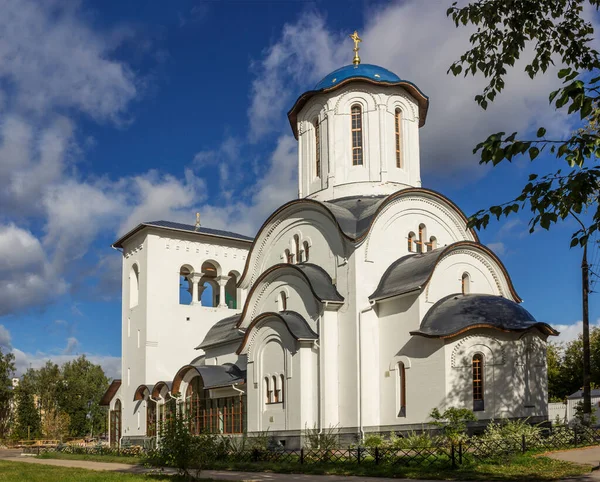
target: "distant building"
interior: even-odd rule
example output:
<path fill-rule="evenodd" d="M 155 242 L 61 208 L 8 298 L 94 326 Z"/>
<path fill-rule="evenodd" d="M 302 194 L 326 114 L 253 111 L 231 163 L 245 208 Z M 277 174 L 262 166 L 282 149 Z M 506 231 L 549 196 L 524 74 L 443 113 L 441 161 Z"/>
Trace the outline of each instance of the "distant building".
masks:
<path fill-rule="evenodd" d="M 122 380 L 115 382 L 103 400 L 110 410 L 112 443 L 123 437 L 136 442 L 156 435 L 158 423 L 175 409 L 176 399 L 191 418 L 191 431 L 269 433 L 290 448 L 300 446 L 305 428 L 337 428 L 346 441 L 359 439 L 364 433 L 421 429 L 433 408 L 464 407 L 474 410 L 480 420 L 504 417 L 528 417 L 533 422 L 547 419 L 546 339 L 558 332 L 526 311 L 501 260 L 468 228 L 466 215 L 443 194 L 421 187 L 419 143 L 419 130 L 425 123 L 430 100 L 416 85 L 379 66 L 362 64 L 358 61 L 329 74 L 313 88 L 300 96 L 288 114 L 293 134 L 298 141 L 299 198 L 278 208 L 264 223 L 254 239 L 226 231 L 162 221 L 142 223 L 113 244 L 123 251 Z"/>

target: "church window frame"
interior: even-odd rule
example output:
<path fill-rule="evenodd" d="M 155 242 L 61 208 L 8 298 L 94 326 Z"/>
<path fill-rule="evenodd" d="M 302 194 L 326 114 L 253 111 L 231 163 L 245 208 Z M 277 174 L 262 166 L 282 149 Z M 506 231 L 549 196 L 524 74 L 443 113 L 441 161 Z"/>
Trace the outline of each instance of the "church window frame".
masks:
<path fill-rule="evenodd" d="M 279 375 L 280 383 L 280 393 L 279 398 L 280 396 L 280 402 L 283 403 L 284 401 L 285 392 L 284 391 L 284 386 L 285 378 L 283 374 L 281 374 Z"/>
<path fill-rule="evenodd" d="M 309 261 L 310 251 L 310 245 L 308 241 L 304 241 L 303 244 L 304 257 L 304 261 L 307 262 Z"/>
<path fill-rule="evenodd" d="M 478 352 L 473 355 L 472 360 L 472 389 L 473 411 L 484 411 L 484 382 L 485 368 L 484 361 L 485 359 L 483 354 Z"/>
<path fill-rule="evenodd" d="M 461 277 L 461 291 L 463 295 L 469 294 L 470 292 L 470 282 L 471 282 L 469 273 L 464 271 Z"/>
<path fill-rule="evenodd" d="M 316 177 L 319 178 L 321 177 L 321 157 L 320 128 L 320 124 L 317 117 L 313 121 L 315 144 L 315 165 Z"/>
<path fill-rule="evenodd" d="M 278 308 L 280 312 L 282 311 L 286 311 L 287 309 L 287 299 L 288 297 L 286 292 L 281 290 L 278 296 Z"/>
<path fill-rule="evenodd" d="M 415 233 L 411 231 L 408 235 L 408 251 L 411 252 L 411 253 L 416 251 L 416 237 Z"/>
<path fill-rule="evenodd" d="M 426 238 L 427 236 L 427 229 L 425 224 L 421 223 L 418 228 L 418 238 L 415 242 L 417 248 L 417 252 L 420 253 L 425 253 L 427 248 Z"/>
<path fill-rule="evenodd" d="M 429 238 L 429 242 L 425 245 L 427 245 L 427 250 L 428 252 L 433 250 L 437 248 L 437 239 L 434 235 Z"/>
<path fill-rule="evenodd" d="M 401 417 L 406 417 L 406 367 L 403 362 L 399 362 L 397 366 L 398 378 L 398 401 L 399 405 L 398 416 Z"/>
<path fill-rule="evenodd" d="M 271 404 L 272 402 L 272 392 L 270 382 L 270 378 L 271 377 L 267 376 L 264 378 L 265 384 L 265 404 Z"/>
<path fill-rule="evenodd" d="M 395 145 L 396 163 L 396 167 L 400 169 L 403 168 L 404 161 L 403 163 L 402 136 L 402 111 L 400 108 L 396 108 L 394 117 L 395 119 Z"/>
<path fill-rule="evenodd" d="M 294 254 L 289 250 L 291 249 L 286 249 L 285 251 L 285 255 L 286 263 L 289 264 L 293 264 L 294 262 Z"/>
<path fill-rule="evenodd" d="M 294 235 L 295 254 L 296 264 L 301 263 L 302 261 L 302 255 L 300 239 L 299 235 Z"/>
<path fill-rule="evenodd" d="M 275 375 L 272 376 L 273 384 L 273 402 L 271 403 L 280 403 L 280 389 L 277 380 L 279 378 Z"/>
<path fill-rule="evenodd" d="M 350 109 L 351 113 L 351 140 L 352 166 L 364 166 L 364 156 L 363 147 L 364 143 L 363 134 L 363 107 L 359 104 L 353 104 Z"/>
<path fill-rule="evenodd" d="M 131 266 L 130 273 L 130 286 L 129 293 L 130 309 L 134 308 L 138 305 L 139 301 L 139 268 L 137 263 L 135 263 Z"/>

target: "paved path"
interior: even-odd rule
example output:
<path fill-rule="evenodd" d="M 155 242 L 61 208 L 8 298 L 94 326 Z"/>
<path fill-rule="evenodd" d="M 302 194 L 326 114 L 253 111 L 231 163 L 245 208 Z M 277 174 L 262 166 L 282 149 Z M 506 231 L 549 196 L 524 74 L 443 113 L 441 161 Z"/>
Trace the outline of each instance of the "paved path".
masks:
<path fill-rule="evenodd" d="M 303 482 L 416 482 L 412 479 L 346 476 L 295 474 L 285 474 L 250 472 L 218 471 L 207 470 L 201 473 L 202 477 L 217 480 L 227 480 L 249 482 L 286 482 L 290 481 Z M 21 456 L 20 450 L 0 450 L 0 460 L 55 466 L 87 469 L 88 470 L 109 471 L 138 474 L 157 472 L 139 465 L 99 462 L 79 460 L 53 459 L 39 459 L 29 456 Z M 564 460 L 584 464 L 597 465 L 600 460 L 600 446 L 589 448 L 550 453 L 546 455 L 560 460 Z M 562 482 L 600 482 L 600 470 L 587 475 L 571 479 L 566 479 Z M 440 482 L 434 481 L 420 480 L 419 482 Z"/>
<path fill-rule="evenodd" d="M 582 448 L 553 452 L 546 454 L 550 457 L 556 459 L 580 464 L 589 465 L 596 467 L 600 467 L 600 446 Z"/>

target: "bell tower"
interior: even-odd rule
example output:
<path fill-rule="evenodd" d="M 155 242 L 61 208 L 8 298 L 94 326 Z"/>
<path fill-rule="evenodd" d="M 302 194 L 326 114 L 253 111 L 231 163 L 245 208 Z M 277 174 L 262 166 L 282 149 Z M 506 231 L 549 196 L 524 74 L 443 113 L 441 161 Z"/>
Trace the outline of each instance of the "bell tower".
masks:
<path fill-rule="evenodd" d="M 354 42 L 354 64 L 345 66 L 329 74 L 318 83 L 314 89 L 301 95 L 288 115 L 295 136 L 299 144 L 299 197 L 308 197 L 323 201 L 358 195 L 386 195 L 407 187 L 421 187 L 419 144 L 419 128 L 424 125 L 428 106 L 428 98 L 412 83 L 401 79 L 395 74 L 379 66 L 360 63 L 359 50 L 360 36 L 355 32 L 350 37 Z"/>

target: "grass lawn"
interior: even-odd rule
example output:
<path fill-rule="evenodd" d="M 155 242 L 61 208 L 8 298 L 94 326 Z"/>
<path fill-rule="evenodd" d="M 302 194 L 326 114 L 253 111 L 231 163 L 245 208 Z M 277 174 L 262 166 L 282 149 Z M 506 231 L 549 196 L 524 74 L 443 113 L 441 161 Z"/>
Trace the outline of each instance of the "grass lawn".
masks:
<path fill-rule="evenodd" d="M 16 462 L 0 461 L 0 482 L 111 482 L 156 482 L 160 481 L 177 482 L 182 482 L 183 479 L 171 476 L 147 475 L 138 475 L 118 473 L 102 471 L 95 471 L 80 469 L 49 466 L 20 462 Z M 202 479 L 206 482 L 208 482 L 212 479 Z"/>
<path fill-rule="evenodd" d="M 35 458 L 48 459 L 79 460 L 94 461 L 101 462 L 130 464 L 134 465 L 142 463 L 142 459 L 138 457 L 128 456 L 105 455 L 83 454 L 71 454 L 59 452 L 46 452 L 48 453 L 43 453 Z"/>
<path fill-rule="evenodd" d="M 499 459 L 498 461 L 481 462 L 472 464 L 465 464 L 455 469 L 445 466 L 415 467 L 406 467 L 390 465 L 376 465 L 367 463 L 358 465 L 340 464 L 324 464 L 304 465 L 267 462 L 247 463 L 227 463 L 216 465 L 213 469 L 255 472 L 259 471 L 285 473 L 299 473 L 321 475 L 357 475 L 362 476 L 452 480 L 547 481 L 572 477 L 589 473 L 592 467 L 578 465 L 541 456 L 528 454 Z M 136 458 L 126 457 L 54 454 L 46 454 L 46 458 L 67 458 L 77 460 L 90 460 L 107 462 L 138 463 Z M 131 479 L 132 481 L 141 480 L 148 481 L 149 477 L 139 479 Z M 92 481 L 105 479 L 88 479 Z M 0 482 L 4 480 L 0 474 Z"/>

